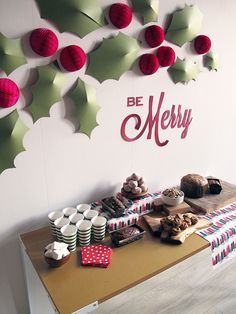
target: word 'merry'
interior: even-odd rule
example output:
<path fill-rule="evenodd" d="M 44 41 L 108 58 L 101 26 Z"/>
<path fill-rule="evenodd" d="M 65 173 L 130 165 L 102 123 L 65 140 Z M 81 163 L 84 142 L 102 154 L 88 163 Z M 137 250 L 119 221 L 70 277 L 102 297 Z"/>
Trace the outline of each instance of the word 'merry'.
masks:
<path fill-rule="evenodd" d="M 191 123 L 193 118 L 191 117 L 192 109 L 186 109 L 182 111 L 181 105 L 172 105 L 171 109 L 165 110 L 162 114 L 161 110 L 165 95 L 165 93 L 161 92 L 158 103 L 156 112 L 153 114 L 154 96 L 149 96 L 149 110 L 146 119 L 140 117 L 140 115 L 136 113 L 133 113 L 127 116 L 123 121 L 121 127 L 121 135 L 124 140 L 130 142 L 136 141 L 144 135 L 145 131 L 147 131 L 147 136 L 145 137 L 149 140 L 153 137 L 157 145 L 161 147 L 167 145 L 169 141 L 168 139 L 162 140 L 161 138 L 163 137 L 162 132 L 168 128 L 176 128 L 183 129 L 181 135 L 182 139 L 186 138 L 188 131 L 189 126 Z M 137 107 L 144 105 L 141 102 L 143 97 L 127 97 L 127 106 L 130 107 L 136 106 Z M 133 125 L 135 122 L 133 131 L 136 133 L 132 136 L 126 134 L 129 133 L 130 135 L 130 125 Z"/>

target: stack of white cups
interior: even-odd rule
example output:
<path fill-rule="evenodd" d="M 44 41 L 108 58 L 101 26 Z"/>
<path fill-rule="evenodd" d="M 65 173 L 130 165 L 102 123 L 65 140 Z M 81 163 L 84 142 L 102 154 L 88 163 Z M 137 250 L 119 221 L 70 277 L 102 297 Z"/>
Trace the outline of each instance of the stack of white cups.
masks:
<path fill-rule="evenodd" d="M 61 229 L 62 227 L 70 224 L 70 220 L 68 218 L 62 217 L 63 218 L 59 218 L 54 221 L 54 222 L 56 229 L 57 238 L 59 242 L 63 242 L 63 238 L 62 236 Z"/>
<path fill-rule="evenodd" d="M 91 223 L 92 221 L 92 232 L 93 238 L 95 242 L 99 242 L 105 239 L 106 226 L 107 220 L 105 217 L 101 216 L 97 216 L 97 217 L 92 218 Z"/>
<path fill-rule="evenodd" d="M 49 220 L 51 228 L 52 234 L 53 236 L 57 237 L 56 227 L 55 226 L 54 222 L 58 219 L 63 217 L 64 216 L 62 212 L 60 211 L 52 211 L 54 212 L 50 212 L 48 215 Z"/>
<path fill-rule="evenodd" d="M 90 244 L 91 236 L 91 229 L 92 225 L 91 221 L 87 220 L 82 220 L 77 222 L 76 226 L 78 230 L 77 235 L 78 242 L 80 246 L 86 246 Z"/>
<path fill-rule="evenodd" d="M 64 243 L 68 244 L 68 248 L 71 252 L 72 251 L 76 250 L 77 234 L 77 227 L 74 225 L 66 225 L 61 228 L 61 232 L 63 240 Z"/>

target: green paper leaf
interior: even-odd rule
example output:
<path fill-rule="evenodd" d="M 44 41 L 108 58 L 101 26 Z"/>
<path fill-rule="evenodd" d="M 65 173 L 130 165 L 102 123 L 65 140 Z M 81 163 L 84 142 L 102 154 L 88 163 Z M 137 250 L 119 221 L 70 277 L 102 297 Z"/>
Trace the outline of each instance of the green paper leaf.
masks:
<path fill-rule="evenodd" d="M 72 32 L 77 34 L 81 37 L 85 36 L 89 33 L 105 25 L 106 21 L 102 10 L 100 6 L 98 5 L 97 0 L 36 0 L 39 6 L 42 18 L 48 19 L 55 23 L 59 28 L 63 32 Z"/>
<path fill-rule="evenodd" d="M 51 65 L 42 66 L 38 68 L 39 77 L 36 83 L 31 88 L 32 93 L 33 97 L 31 104 L 26 108 L 32 115 L 34 122 L 40 118 L 43 117 L 49 116 L 49 112 L 52 105 L 57 102 L 61 100 L 61 89 L 64 83 L 64 74 L 58 70 L 58 68 L 53 64 L 49 64 Z"/>
<path fill-rule="evenodd" d="M 116 37 L 109 39 L 104 39 L 101 45 L 96 49 L 88 54 L 89 60 L 89 64 L 86 73 L 96 78 L 100 83 L 108 79 L 112 79 L 119 80 L 122 74 L 131 69 L 137 57 L 139 49 L 139 45 L 137 40 L 124 34 L 120 32 Z"/>
<path fill-rule="evenodd" d="M 79 131 L 86 134 L 90 137 L 92 130 L 98 125 L 96 121 L 96 115 L 100 107 L 97 103 L 96 96 L 96 89 L 82 81 L 82 80 L 78 78 L 75 85 L 72 90 L 69 91 L 68 96 L 74 100 L 75 108 L 73 116 L 78 118 L 80 124 Z"/>
<path fill-rule="evenodd" d="M 134 11 L 141 14 L 143 20 L 143 24 L 146 24 L 150 22 L 157 22 L 158 18 L 158 13 L 159 1 L 157 0 L 132 0 L 133 7 Z"/>
<path fill-rule="evenodd" d="M 170 26 L 169 27 L 165 36 L 165 39 L 181 47 L 182 47 L 182 45 L 189 41 L 193 40 L 196 35 L 200 32 L 202 25 L 203 14 L 202 13 L 197 6 L 198 5 L 193 5 L 191 6 L 185 5 L 185 7 L 181 10 L 176 11 L 173 15 Z"/>
<path fill-rule="evenodd" d="M 195 80 L 200 72 L 200 70 L 197 64 L 188 59 L 180 60 L 182 59 L 177 58 L 177 59 L 173 66 L 171 66 L 168 70 L 175 84 L 176 83 L 180 82 L 184 83 L 188 83 L 191 80 Z"/>
<path fill-rule="evenodd" d="M 14 167 L 14 160 L 17 154 L 25 150 L 22 143 L 24 135 L 28 129 L 21 121 L 18 116 L 17 112 L 15 110 L 5 117 L 0 120 L 0 173 L 2 173 L 5 169 Z"/>
<path fill-rule="evenodd" d="M 2 34 L 0 32 L 0 69 L 1 69 L 8 75 L 14 70 L 27 62 L 24 56 L 23 52 L 21 48 L 21 44 L 20 39 L 10 39 L 6 37 Z"/>
<path fill-rule="evenodd" d="M 204 66 L 206 67 L 210 70 L 215 70 L 217 71 L 220 67 L 220 59 L 218 54 L 211 51 L 209 53 L 203 56 L 204 60 Z"/>

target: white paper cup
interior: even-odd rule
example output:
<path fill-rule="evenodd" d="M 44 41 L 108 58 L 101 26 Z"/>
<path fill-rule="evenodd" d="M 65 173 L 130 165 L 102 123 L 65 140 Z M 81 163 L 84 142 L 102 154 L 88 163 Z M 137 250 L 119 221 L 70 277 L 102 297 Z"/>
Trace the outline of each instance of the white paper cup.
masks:
<path fill-rule="evenodd" d="M 61 228 L 64 226 L 69 225 L 70 222 L 68 218 L 62 217 L 57 219 L 54 222 L 56 229 L 57 239 L 61 242 L 63 242 L 63 240 L 61 232 Z"/>
<path fill-rule="evenodd" d="M 61 218 L 64 216 L 62 212 L 60 211 L 53 211 L 49 213 L 48 216 L 51 228 L 51 229 L 53 236 L 57 236 L 56 229 L 54 222 L 56 219 Z"/>
<path fill-rule="evenodd" d="M 60 211 L 53 211 L 49 213 L 48 216 L 49 220 L 54 222 L 56 219 L 61 218 L 65 215 Z"/>
<path fill-rule="evenodd" d="M 91 230 L 92 224 L 92 222 L 88 220 L 83 220 L 81 221 L 80 221 L 76 223 L 76 227 L 78 228 L 78 232 L 82 232 L 80 233 Z"/>
<path fill-rule="evenodd" d="M 105 226 L 101 228 L 97 228 L 97 229 L 93 227 L 92 226 L 92 230 L 94 233 L 98 233 L 105 232 L 106 228 L 106 226 Z"/>
<path fill-rule="evenodd" d="M 77 211 L 80 213 L 84 213 L 85 211 L 90 209 L 92 207 L 88 204 L 80 204 L 76 206 Z"/>
<path fill-rule="evenodd" d="M 93 227 L 101 228 L 102 227 L 106 226 L 107 220 L 105 217 L 101 216 L 98 216 L 91 219 L 91 220 Z"/>
<path fill-rule="evenodd" d="M 62 236 L 66 238 L 72 238 L 76 236 L 77 232 L 77 227 L 73 225 L 66 225 L 62 227 L 61 230 Z"/>
<path fill-rule="evenodd" d="M 73 223 L 74 225 L 79 221 L 83 220 L 84 218 L 83 214 L 77 213 L 75 213 L 69 216 L 69 219 L 72 225 Z"/>
<path fill-rule="evenodd" d="M 85 211 L 84 212 L 83 214 L 86 219 L 91 220 L 93 218 L 98 216 L 98 211 L 94 210 L 91 210 L 89 209 Z"/>
<path fill-rule="evenodd" d="M 65 217 L 68 217 L 73 214 L 77 212 L 77 209 L 73 207 L 67 207 L 62 210 L 62 211 Z"/>
<path fill-rule="evenodd" d="M 90 245 L 90 241 L 88 242 L 79 242 L 79 246 L 86 246 Z"/>
<path fill-rule="evenodd" d="M 77 235 L 77 227 L 73 225 L 66 225 L 61 228 L 61 232 L 63 240 L 64 243 L 68 244 L 68 248 L 70 251 L 74 251 L 76 249 Z"/>

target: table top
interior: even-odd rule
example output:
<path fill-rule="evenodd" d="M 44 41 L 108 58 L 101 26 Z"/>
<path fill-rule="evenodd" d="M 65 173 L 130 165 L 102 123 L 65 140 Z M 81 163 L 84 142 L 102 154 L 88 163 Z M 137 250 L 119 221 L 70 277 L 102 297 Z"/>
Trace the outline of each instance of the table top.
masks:
<path fill-rule="evenodd" d="M 50 268 L 44 259 L 44 249 L 46 245 L 54 240 L 50 233 L 50 228 L 46 227 L 20 235 L 29 257 L 44 286 L 48 292 L 58 311 L 63 314 L 71 313 L 83 307 L 96 301 L 100 303 L 171 267 L 181 261 L 208 247 L 210 243 L 193 233 L 182 245 L 174 245 L 161 243 L 159 239 L 151 235 L 147 227 L 143 224 L 143 228 L 147 231 L 142 239 L 122 247 L 117 248 L 113 248 L 113 253 L 111 263 L 108 268 L 101 268 L 81 266 L 81 254 L 80 247 L 77 247 L 77 251 L 71 253 L 69 261 L 64 265 L 58 268 Z M 108 237 L 104 244 L 112 246 Z"/>

